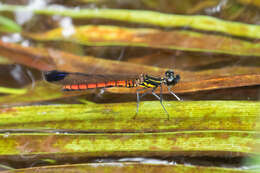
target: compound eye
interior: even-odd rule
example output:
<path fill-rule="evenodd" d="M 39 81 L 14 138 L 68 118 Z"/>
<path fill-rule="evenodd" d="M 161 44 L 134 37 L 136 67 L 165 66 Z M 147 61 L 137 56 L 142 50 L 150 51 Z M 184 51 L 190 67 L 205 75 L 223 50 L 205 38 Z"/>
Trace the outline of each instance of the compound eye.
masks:
<path fill-rule="evenodd" d="M 174 75 L 174 72 L 171 70 L 169 70 L 165 72 L 165 76 L 168 77 L 170 77 Z"/>

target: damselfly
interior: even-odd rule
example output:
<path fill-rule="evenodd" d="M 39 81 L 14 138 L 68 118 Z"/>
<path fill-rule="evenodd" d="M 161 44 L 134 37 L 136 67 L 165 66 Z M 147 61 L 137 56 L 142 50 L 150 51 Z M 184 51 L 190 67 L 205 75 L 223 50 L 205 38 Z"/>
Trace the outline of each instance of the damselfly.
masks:
<path fill-rule="evenodd" d="M 171 87 L 178 83 L 180 76 L 173 73 L 175 71 L 169 70 L 165 72 L 165 77 L 156 77 L 145 74 L 135 75 L 132 76 L 128 75 L 109 75 L 93 74 L 75 73 L 55 71 L 51 71 L 45 72 L 45 79 L 49 82 L 53 82 L 58 83 L 63 85 L 63 91 L 74 91 L 91 89 L 95 89 L 100 88 L 98 89 L 113 87 L 124 87 L 129 88 L 140 87 L 140 89 L 137 89 L 137 106 L 136 115 L 138 114 L 140 99 L 144 96 L 150 92 L 158 99 L 159 99 L 161 104 L 169 119 L 169 115 L 162 102 L 162 85 L 167 85 L 169 93 L 171 93 L 177 100 L 181 100 L 172 90 L 171 92 Z M 160 86 L 160 97 L 154 91 Z M 149 89 L 150 87 L 151 91 L 149 90 L 140 95 L 140 91 Z"/>

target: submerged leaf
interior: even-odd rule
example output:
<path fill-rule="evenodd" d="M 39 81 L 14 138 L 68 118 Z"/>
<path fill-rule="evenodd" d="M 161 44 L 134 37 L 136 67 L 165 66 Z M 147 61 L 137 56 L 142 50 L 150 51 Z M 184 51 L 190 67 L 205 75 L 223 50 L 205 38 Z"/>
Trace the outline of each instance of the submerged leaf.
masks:
<path fill-rule="evenodd" d="M 1 66 L 3 64 L 12 64 L 12 61 L 7 59 L 8 58 L 5 58 L 1 56 L 0 57 L 0 62 Z"/>
<path fill-rule="evenodd" d="M 197 101 L 193 102 L 185 101 L 181 102 L 171 101 L 164 101 L 165 106 L 170 115 L 169 121 L 167 115 L 163 110 L 159 101 L 151 101 L 149 102 L 141 102 L 139 114 L 135 117 L 136 111 L 136 103 L 104 104 L 96 104 L 89 102 L 85 104 L 71 105 L 35 106 L 4 108 L 0 109 L 0 125 L 1 129 L 61 129 L 71 131 L 79 131 L 77 130 L 92 132 L 165 132 L 183 130 L 230 130 L 253 131 L 259 127 L 259 124 L 256 120 L 260 112 L 259 108 L 260 102 L 237 101 Z"/>
<path fill-rule="evenodd" d="M 52 59 L 49 57 L 48 56 L 48 51 L 43 49 L 37 48 L 24 47 L 18 44 L 10 43 L 6 43 L 2 41 L 0 41 L 0 56 L 7 58 L 13 62 L 18 63 L 39 69 L 40 70 L 50 70 L 54 68 L 55 66 Z"/>
<path fill-rule="evenodd" d="M 195 29 L 206 31 L 219 32 L 227 34 L 236 36 L 252 38 L 253 39 L 260 38 L 260 26 L 235 22 L 226 21 L 209 16 L 195 15 L 181 15 L 167 14 L 151 11 L 132 10 L 118 9 L 80 9 L 76 10 L 72 9 L 60 8 L 58 9 L 54 7 L 45 8 L 41 9 L 32 9 L 25 6 L 11 5 L 0 5 L 0 11 L 31 11 L 37 14 L 53 15 L 68 16 L 74 18 L 94 18 L 109 19 L 127 22 L 136 23 L 148 24 L 163 27 L 189 27 Z"/>
<path fill-rule="evenodd" d="M 0 93 L 11 94 L 16 94 L 19 95 L 24 94 L 28 91 L 26 89 L 22 89 L 12 88 L 0 87 Z"/>
<path fill-rule="evenodd" d="M 52 49 L 48 49 L 29 47 L 24 47 L 18 44 L 9 43 L 5 43 L 0 41 L 0 55 L 5 57 L 15 62 L 36 68 L 43 71 L 56 70 L 74 72 L 79 72 L 91 74 L 135 74 L 139 74 L 145 72 L 147 72 L 151 74 L 155 74 L 160 75 L 165 73 L 166 69 L 159 68 L 142 65 L 139 65 L 131 63 L 116 61 L 95 58 L 90 56 L 79 56 L 72 54 Z"/>
<path fill-rule="evenodd" d="M 55 158 L 64 157 L 64 155 L 71 156 L 102 157 L 114 156 L 118 157 L 135 156 L 139 157 L 160 156 L 177 156 L 181 155 L 192 156 L 220 156 L 224 157 L 232 154 L 232 156 L 247 156 L 251 154 L 256 154 L 251 145 L 259 144 L 259 140 L 254 137 L 260 134 L 256 132 L 238 131 L 178 131 L 180 132 L 148 133 L 112 133 L 108 134 L 104 133 L 82 134 L 76 133 L 66 134 L 44 133 L 11 133 L 6 136 L 4 134 L 0 134 L 0 141 L 2 148 L 0 155 L 28 155 L 37 154 L 38 159 L 47 155 L 55 154 Z"/>
<path fill-rule="evenodd" d="M 21 27 L 13 21 L 11 19 L 1 16 L 0 17 L 0 32 L 21 32 Z"/>
<path fill-rule="evenodd" d="M 260 44 L 224 36 L 220 36 L 209 34 L 202 34 L 197 32 L 189 31 L 165 31 L 156 29 L 140 28 L 130 28 L 111 26 L 98 26 L 92 25 L 88 26 L 74 27 L 74 32 L 69 36 L 63 36 L 63 28 L 56 29 L 43 33 L 22 33 L 26 36 L 38 40 L 45 41 L 50 40 L 55 41 L 62 40 L 76 42 L 82 44 L 94 46 L 135 46 L 156 48 L 173 49 L 190 51 L 211 52 L 231 54 L 237 55 L 256 56 L 260 56 Z"/>
<path fill-rule="evenodd" d="M 23 89 L 18 90 L 14 89 L 8 90 L 4 88 L 6 93 L 8 91 L 9 93 L 14 95 L 12 95 L 4 96 L 0 97 L 0 106 L 7 105 L 9 106 L 13 104 L 18 105 L 23 105 L 27 103 L 32 103 L 58 99 L 71 96 L 80 95 L 78 94 L 67 94 L 63 92 L 61 92 L 61 87 L 42 81 L 38 81 L 35 85 L 36 85 L 34 89 L 30 85 Z M 1 89 L 0 87 L 0 91 L 1 93 Z"/>
<path fill-rule="evenodd" d="M 257 171 L 252 171 L 241 169 L 232 168 L 228 168 L 200 166 L 185 165 L 168 163 L 165 164 L 165 161 L 161 161 L 161 163 L 159 159 L 158 163 L 137 163 L 123 162 L 101 163 L 76 164 L 68 165 L 49 166 L 43 167 L 32 168 L 13 170 L 7 171 L 3 171 L 3 173 L 33 173 L 37 172 L 42 173 L 47 173 L 51 172 L 55 173 L 58 172 L 69 173 L 73 172 L 82 173 L 95 173 L 100 172 L 113 173 L 115 172 L 120 173 L 124 172 L 125 173 L 149 172 L 150 173 L 172 173 L 176 172 L 189 173 L 257 173 Z M 155 158 L 151 161 L 157 161 Z"/>
<path fill-rule="evenodd" d="M 260 7 L 260 1 L 258 0 L 237 0 L 241 3 L 247 5 L 254 5 L 258 7 Z"/>

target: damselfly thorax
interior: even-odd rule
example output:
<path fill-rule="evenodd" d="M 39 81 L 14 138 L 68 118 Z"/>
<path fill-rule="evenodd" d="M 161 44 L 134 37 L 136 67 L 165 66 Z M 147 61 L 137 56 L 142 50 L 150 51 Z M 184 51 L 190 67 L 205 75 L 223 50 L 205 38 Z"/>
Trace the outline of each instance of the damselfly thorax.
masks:
<path fill-rule="evenodd" d="M 124 87 L 128 88 L 141 87 L 137 91 L 137 105 L 136 116 L 139 108 L 140 99 L 144 96 L 150 92 L 158 99 L 159 99 L 162 106 L 164 110 L 167 114 L 169 119 L 169 115 L 162 103 L 162 85 L 166 85 L 170 93 L 175 96 L 177 100 L 181 100 L 178 96 L 169 89 L 180 81 L 180 75 L 175 75 L 171 69 L 165 72 L 165 77 L 156 77 L 145 74 L 135 75 L 109 75 L 93 74 L 75 73 L 55 71 L 49 71 L 44 73 L 45 78 L 48 82 L 52 82 L 64 85 L 63 86 L 63 91 L 73 91 L 93 89 L 98 89 L 113 87 Z M 160 86 L 160 97 L 155 92 L 155 90 Z M 139 93 L 140 91 L 149 89 L 150 88 L 152 89 L 147 91 L 149 92 L 144 92 L 141 96 Z"/>

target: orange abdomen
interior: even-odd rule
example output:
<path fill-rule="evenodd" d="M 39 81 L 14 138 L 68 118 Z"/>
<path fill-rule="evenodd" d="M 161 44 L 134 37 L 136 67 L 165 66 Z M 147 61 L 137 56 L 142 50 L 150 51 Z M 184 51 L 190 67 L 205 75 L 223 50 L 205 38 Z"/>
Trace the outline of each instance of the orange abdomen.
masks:
<path fill-rule="evenodd" d="M 68 91 L 84 90 L 91 89 L 101 88 L 118 87 L 124 87 L 129 88 L 136 87 L 137 85 L 135 80 L 122 80 L 118 81 L 112 81 L 96 83 L 81 84 L 77 84 L 65 85 L 63 86 L 63 90 Z"/>

